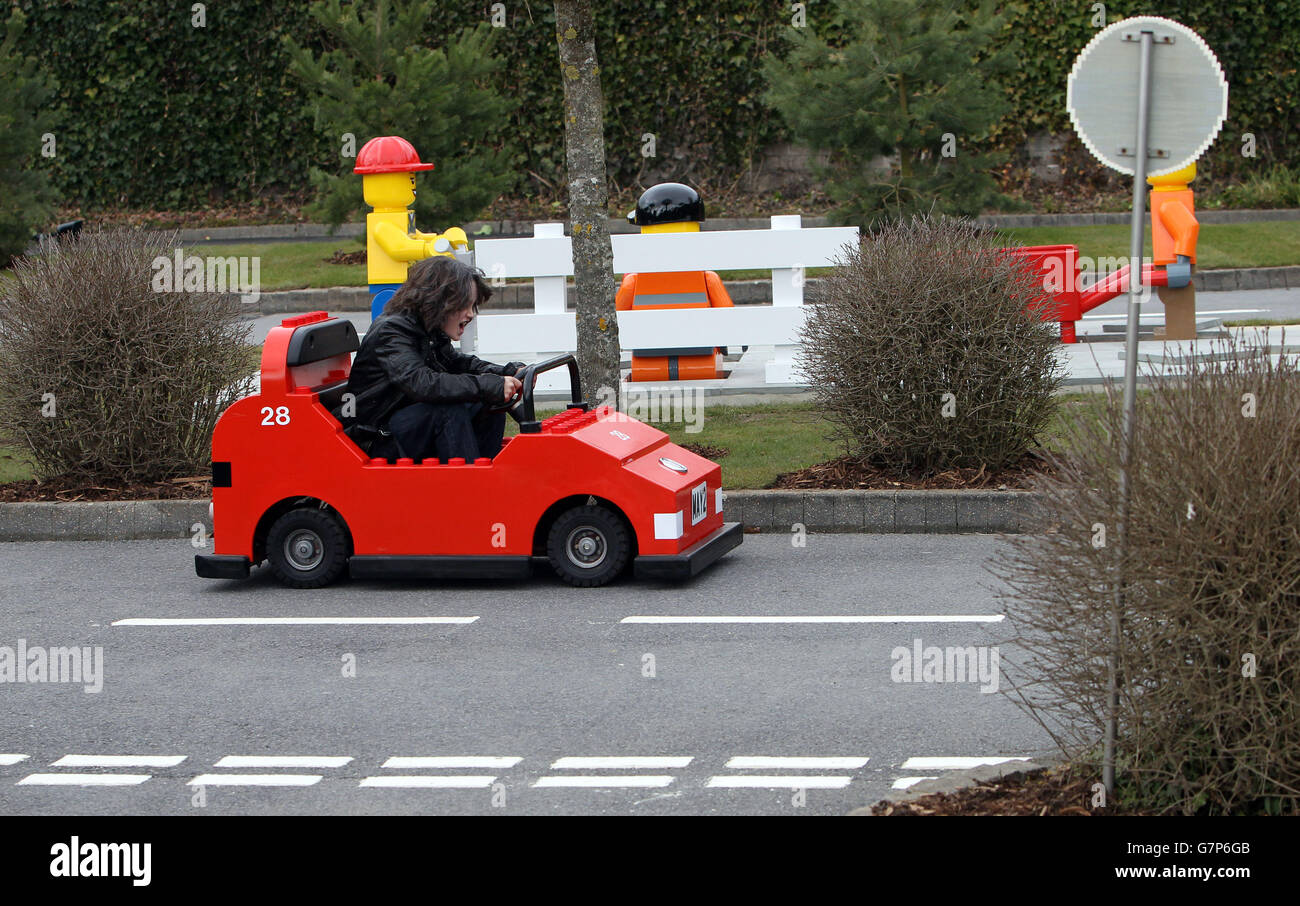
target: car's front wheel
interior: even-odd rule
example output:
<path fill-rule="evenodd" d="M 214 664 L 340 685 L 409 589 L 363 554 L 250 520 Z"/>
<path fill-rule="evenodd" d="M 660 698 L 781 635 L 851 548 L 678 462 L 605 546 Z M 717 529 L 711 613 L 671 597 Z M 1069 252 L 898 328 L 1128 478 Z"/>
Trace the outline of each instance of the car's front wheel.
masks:
<path fill-rule="evenodd" d="M 316 507 L 299 507 L 283 514 L 272 524 L 267 537 L 266 554 L 274 575 L 283 583 L 293 588 L 319 588 L 336 580 L 346 568 L 349 552 L 348 536 L 341 520 L 334 512 Z"/>
<path fill-rule="evenodd" d="M 594 587 L 607 584 L 624 570 L 631 552 L 630 533 L 619 515 L 601 506 L 579 506 L 564 512 L 553 523 L 548 534 L 547 551 L 549 560 L 556 573 L 569 584 L 582 587 Z"/>

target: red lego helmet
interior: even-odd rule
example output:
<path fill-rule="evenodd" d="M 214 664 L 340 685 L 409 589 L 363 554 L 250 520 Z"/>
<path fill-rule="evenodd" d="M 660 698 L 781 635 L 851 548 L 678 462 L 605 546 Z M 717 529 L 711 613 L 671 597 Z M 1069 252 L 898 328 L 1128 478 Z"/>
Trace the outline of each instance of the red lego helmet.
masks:
<path fill-rule="evenodd" d="M 434 168 L 434 163 L 421 163 L 415 148 L 406 140 L 398 136 L 382 136 L 371 139 L 365 144 L 357 155 L 354 173 L 361 174 L 398 173 L 430 170 Z"/>

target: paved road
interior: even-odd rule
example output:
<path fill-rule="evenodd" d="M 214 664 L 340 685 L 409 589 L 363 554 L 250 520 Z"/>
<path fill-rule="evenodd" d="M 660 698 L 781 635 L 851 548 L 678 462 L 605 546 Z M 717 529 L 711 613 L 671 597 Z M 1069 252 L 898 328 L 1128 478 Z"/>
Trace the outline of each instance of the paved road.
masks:
<path fill-rule="evenodd" d="M 1238 290 L 1196 293 L 1197 321 L 1217 319 L 1226 321 L 1256 319 L 1286 320 L 1292 323 L 1300 323 L 1300 289 Z M 1100 306 L 1085 314 L 1078 328 L 1081 333 L 1103 333 L 1103 324 L 1123 324 L 1127 318 L 1128 296 L 1123 295 Z M 1149 294 L 1141 309 L 1141 320 L 1143 324 L 1163 325 L 1164 307 L 1154 293 Z"/>
<path fill-rule="evenodd" d="M 604 589 L 576 591 L 544 576 L 510 584 L 347 584 L 314 593 L 284 590 L 260 571 L 244 584 L 196 579 L 188 541 L 0 544 L 0 646 L 101 646 L 103 690 L 92 694 L 73 684 L 0 683 L 0 809 L 7 813 L 386 813 L 837 814 L 878 799 L 904 777 L 933 776 L 951 763 L 907 762 L 915 758 L 1024 756 L 1047 748 L 1045 736 L 1002 695 L 980 693 L 978 684 L 891 683 L 894 646 L 991 646 L 1011 634 L 1000 622 L 646 623 L 628 617 L 928 616 L 943 620 L 999 614 L 986 562 L 1000 542 L 990 536 L 812 535 L 801 549 L 784 536 L 752 536 L 715 568 L 684 587 L 629 582 Z M 135 625 L 122 620 L 232 617 L 475 618 L 461 623 L 269 625 Z M 355 678 L 342 675 L 348 656 L 355 661 Z"/>

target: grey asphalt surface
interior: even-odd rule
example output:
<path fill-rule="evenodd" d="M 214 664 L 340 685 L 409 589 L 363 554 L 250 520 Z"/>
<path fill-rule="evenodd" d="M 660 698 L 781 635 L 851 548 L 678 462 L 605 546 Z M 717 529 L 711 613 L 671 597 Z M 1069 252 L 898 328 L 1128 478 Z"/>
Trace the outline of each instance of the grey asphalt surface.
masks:
<path fill-rule="evenodd" d="M 30 756 L 0 768 L 0 810 L 10 814 L 841 814 L 886 795 L 895 778 L 932 773 L 904 769 L 905 758 L 932 756 L 1026 756 L 1049 750 L 1049 739 L 1002 694 L 981 694 L 977 684 L 898 684 L 890 681 L 891 650 L 898 645 L 998 645 L 1007 659 L 1011 627 L 1004 623 L 639 625 L 619 622 L 631 615 L 994 614 L 1000 611 L 985 564 L 1002 541 L 975 535 L 810 535 L 805 549 L 778 535 L 747 535 L 742 546 L 688 585 L 626 581 L 603 589 L 575 590 L 544 574 L 514 583 L 348 583 L 315 592 L 282 589 L 263 568 L 245 583 L 196 579 L 188 541 L 0 544 L 0 646 L 103 646 L 105 679 L 98 695 L 73 685 L 0 683 L 0 752 Z M 350 756 L 343 767 L 258 772 L 323 774 L 313 787 L 207 787 L 200 807 L 188 782 L 201 773 L 236 773 L 213 765 L 226 755 Z M 130 787 L 59 787 L 18 785 L 29 774 L 73 772 L 50 764 L 67 754 L 185 755 L 179 766 L 150 769 L 91 768 L 90 773 L 148 773 L 152 779 Z M 472 624 L 176 627 L 111 626 L 123 618 L 232 616 L 478 616 Z M 794 789 L 711 789 L 710 777 L 755 774 L 852 775 L 843 789 L 806 788 L 802 805 Z M 363 777 L 391 774 L 493 774 L 502 787 L 480 789 L 383 789 L 360 786 Z M 744 770 L 725 767 L 734 756 L 866 757 L 865 767 L 846 770 Z M 551 769 L 564 756 L 690 756 L 685 768 L 587 771 Z M 389 756 L 512 756 L 522 760 L 501 770 L 385 770 Z M 540 777 L 574 774 L 671 774 L 664 788 L 549 788 L 533 786 Z M 342 676 L 346 654 L 355 656 L 356 678 Z M 644 656 L 653 654 L 655 677 L 643 676 Z"/>
<path fill-rule="evenodd" d="M 1300 323 L 1300 289 L 1267 289 L 1263 290 L 1230 290 L 1196 293 L 1197 322 L 1215 319 L 1226 320 L 1271 319 Z M 1128 299 L 1125 294 L 1088 312 L 1078 326 L 1081 333 L 1101 333 L 1103 324 L 1123 324 L 1127 318 Z M 1153 293 L 1141 307 L 1142 323 L 1163 324 L 1164 308 Z"/>

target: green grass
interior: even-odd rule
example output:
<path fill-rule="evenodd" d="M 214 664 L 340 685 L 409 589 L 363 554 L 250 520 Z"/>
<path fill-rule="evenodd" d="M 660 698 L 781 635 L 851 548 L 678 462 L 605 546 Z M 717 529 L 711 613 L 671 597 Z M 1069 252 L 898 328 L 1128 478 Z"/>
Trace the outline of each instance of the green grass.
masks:
<path fill-rule="evenodd" d="M 364 242 L 354 238 L 339 237 L 327 241 L 216 245 L 206 245 L 186 248 L 186 254 L 226 257 L 260 257 L 260 290 L 264 292 L 306 288 L 321 288 L 333 286 L 366 286 L 366 266 L 330 264 L 326 260 L 337 250 L 356 252 L 364 249 Z"/>
<path fill-rule="evenodd" d="M 0 445 L 0 484 L 17 481 L 28 480 L 34 477 L 33 466 L 25 451 L 18 447 L 7 445 Z"/>
<path fill-rule="evenodd" d="M 651 423 L 668 434 L 673 442 L 703 444 L 724 448 L 729 452 L 718 461 L 722 467 L 724 489 L 765 488 L 780 474 L 814 465 L 840 455 L 843 451 L 829 439 L 831 425 L 822 418 L 817 407 L 809 403 L 705 407 L 696 433 L 687 432 L 693 426 L 667 422 Z"/>
<path fill-rule="evenodd" d="M 1200 270 L 1227 268 L 1290 266 L 1300 264 L 1300 221 L 1273 221 L 1252 223 L 1201 225 L 1197 248 L 1197 265 Z M 1034 227 L 1006 229 L 1002 231 L 1008 237 L 1026 245 L 1072 244 L 1079 247 L 1080 255 L 1095 258 L 1128 256 L 1130 227 L 1126 224 L 1067 227 Z M 1145 251 L 1150 255 L 1149 231 Z"/>

